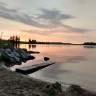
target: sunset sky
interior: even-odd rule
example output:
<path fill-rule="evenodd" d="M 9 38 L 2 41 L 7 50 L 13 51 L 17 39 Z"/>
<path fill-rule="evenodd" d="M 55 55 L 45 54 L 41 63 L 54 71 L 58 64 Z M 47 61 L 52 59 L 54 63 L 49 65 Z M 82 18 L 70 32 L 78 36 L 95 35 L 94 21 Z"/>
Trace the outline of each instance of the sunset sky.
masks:
<path fill-rule="evenodd" d="M 20 35 L 21 39 L 21 40 L 28 41 L 29 38 L 34 39 L 35 39 L 38 41 L 44 41 L 55 42 L 53 41 L 60 42 L 65 42 L 78 43 L 82 43 L 88 41 L 96 42 L 96 0 L 0 0 L 0 36 L 2 31 L 3 33 L 2 39 L 6 39 L 10 38 L 11 35 Z"/>

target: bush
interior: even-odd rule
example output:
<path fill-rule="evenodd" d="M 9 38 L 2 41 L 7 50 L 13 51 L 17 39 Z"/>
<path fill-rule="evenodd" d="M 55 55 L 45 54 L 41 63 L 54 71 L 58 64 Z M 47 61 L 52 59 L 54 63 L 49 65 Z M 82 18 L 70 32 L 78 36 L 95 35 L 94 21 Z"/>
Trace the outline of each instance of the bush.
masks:
<path fill-rule="evenodd" d="M 0 40 L 0 48 L 12 48 L 12 45 L 10 41 L 6 40 Z"/>

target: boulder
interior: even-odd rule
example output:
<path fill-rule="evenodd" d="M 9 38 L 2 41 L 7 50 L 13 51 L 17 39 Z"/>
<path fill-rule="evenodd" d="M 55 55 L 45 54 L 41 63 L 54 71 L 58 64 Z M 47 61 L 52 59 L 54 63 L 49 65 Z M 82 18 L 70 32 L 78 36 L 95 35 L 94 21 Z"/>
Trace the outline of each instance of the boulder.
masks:
<path fill-rule="evenodd" d="M 23 49 L 26 53 L 27 51 L 27 49 L 26 48 L 22 48 L 22 51 Z"/>
<path fill-rule="evenodd" d="M 23 50 L 20 51 L 23 53 L 28 53 Z"/>
<path fill-rule="evenodd" d="M 66 91 L 66 95 L 64 96 L 83 96 L 81 94 L 83 93 L 83 89 L 81 89 L 81 87 L 77 85 L 73 85 L 69 86 L 69 87 Z"/>
<path fill-rule="evenodd" d="M 0 58 L 2 58 L 2 59 L 4 62 L 17 63 L 21 63 L 21 61 L 24 61 L 31 60 L 35 59 L 35 57 L 30 55 L 30 53 L 28 53 L 27 49 L 16 48 L 11 50 L 12 49 L 6 48 L 8 49 L 0 49 Z M 1 59 L 0 59 L 0 60 L 1 60 Z"/>
<path fill-rule="evenodd" d="M 2 47 L 0 50 L 1 55 L 4 51 L 5 51 Z"/>
<path fill-rule="evenodd" d="M 48 84 L 42 89 L 42 93 L 43 92 L 47 94 L 49 95 L 47 96 L 62 96 L 62 91 L 61 84 L 57 83 L 52 83 L 54 84 Z"/>
<path fill-rule="evenodd" d="M 19 58 L 15 56 L 14 59 L 16 63 L 20 63 L 20 58 Z"/>
<path fill-rule="evenodd" d="M 7 51 L 10 55 L 12 53 L 11 49 L 8 48 L 4 50 Z"/>
<path fill-rule="evenodd" d="M 62 92 L 61 84 L 57 82 L 53 84 L 53 87 L 58 90 Z"/>
<path fill-rule="evenodd" d="M 28 58 L 27 53 L 21 53 L 20 56 L 21 59 L 27 59 Z"/>
<path fill-rule="evenodd" d="M 35 57 L 31 55 L 29 57 L 28 55 L 28 60 L 32 60 L 36 58 Z"/>
<path fill-rule="evenodd" d="M 21 52 L 22 54 L 22 49 L 20 48 L 16 48 L 13 50 L 20 54 Z"/>
<path fill-rule="evenodd" d="M 13 53 L 16 57 L 20 57 L 20 54 L 15 51 Z"/>
<path fill-rule="evenodd" d="M 96 96 L 96 94 L 91 93 L 81 88 L 80 86 L 76 85 L 73 85 L 69 86 L 69 87 L 66 91 L 65 96 Z"/>
<path fill-rule="evenodd" d="M 1 54 L 2 60 L 7 62 L 11 60 L 10 59 L 6 54 L 3 53 Z"/>
<path fill-rule="evenodd" d="M 11 63 L 15 63 L 15 60 L 13 58 L 9 58 Z"/>
<path fill-rule="evenodd" d="M 10 58 L 13 58 L 14 57 L 12 53 L 11 55 L 8 51 L 5 51 L 4 54 Z"/>
<path fill-rule="evenodd" d="M 44 56 L 44 60 L 47 61 L 51 58 L 45 57 Z"/>

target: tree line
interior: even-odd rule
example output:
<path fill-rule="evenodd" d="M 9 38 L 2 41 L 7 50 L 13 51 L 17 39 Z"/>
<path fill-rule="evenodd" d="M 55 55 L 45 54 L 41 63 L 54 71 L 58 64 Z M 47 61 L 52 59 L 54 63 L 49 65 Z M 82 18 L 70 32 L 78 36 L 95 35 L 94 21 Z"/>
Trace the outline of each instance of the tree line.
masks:
<path fill-rule="evenodd" d="M 96 45 L 96 43 L 94 42 L 86 42 L 82 45 Z"/>
<path fill-rule="evenodd" d="M 19 43 L 20 41 L 20 36 L 10 36 L 9 41 L 16 43 Z"/>

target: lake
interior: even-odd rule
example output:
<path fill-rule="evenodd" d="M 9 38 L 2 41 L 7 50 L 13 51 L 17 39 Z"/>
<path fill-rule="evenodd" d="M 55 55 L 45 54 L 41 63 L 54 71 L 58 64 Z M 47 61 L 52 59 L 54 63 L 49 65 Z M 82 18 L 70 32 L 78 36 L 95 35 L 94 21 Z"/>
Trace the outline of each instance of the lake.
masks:
<path fill-rule="evenodd" d="M 32 65 L 44 62 L 47 62 L 42 59 L 45 57 L 45 56 L 50 58 L 50 61 L 56 61 L 57 63 L 40 70 L 31 74 L 28 75 L 31 77 L 33 77 L 38 79 L 52 81 L 56 81 L 63 84 L 77 84 L 82 86 L 85 87 L 89 88 L 94 89 L 96 90 L 96 50 L 95 46 L 91 46 L 75 45 L 31 45 L 23 44 L 19 46 L 22 48 L 28 48 L 26 49 L 34 51 L 38 51 L 41 53 L 39 54 L 33 54 L 36 58 L 35 60 L 31 60 L 25 63 L 22 63 L 22 65 L 16 65 L 9 68 L 12 70 L 16 70 L 14 69 L 20 67 L 25 66 Z"/>

